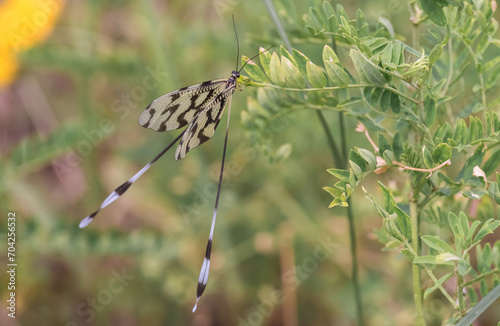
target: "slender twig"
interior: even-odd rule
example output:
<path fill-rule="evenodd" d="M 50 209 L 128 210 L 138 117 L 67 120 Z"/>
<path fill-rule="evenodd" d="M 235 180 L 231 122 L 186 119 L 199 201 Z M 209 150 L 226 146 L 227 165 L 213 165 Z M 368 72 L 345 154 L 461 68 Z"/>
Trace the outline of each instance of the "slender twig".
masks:
<path fill-rule="evenodd" d="M 421 172 L 426 172 L 430 173 L 428 177 L 427 175 L 427 178 L 431 176 L 433 172 L 434 172 L 440 169 L 445 166 L 450 165 L 451 165 L 451 160 L 448 160 L 433 168 L 427 169 L 410 167 L 403 164 L 399 162 L 395 161 L 393 161 L 393 164 L 400 166 L 403 170 L 409 170 Z"/>
<path fill-rule="evenodd" d="M 392 219 L 389 219 L 389 223 L 391 223 L 391 229 L 398 234 L 398 238 L 402 239 L 404 245 L 415 259 L 419 258 L 418 253 L 414 249 L 405 235 L 403 235 L 396 225 Z M 458 310 L 458 306 L 456 302 L 444 288 L 441 284 L 437 287 L 455 309 Z M 438 285 L 438 279 L 433 273 L 431 269 L 424 265 L 422 267 L 433 281 Z M 386 211 L 383 208 L 379 207 L 383 212 L 385 216 L 391 215 Z M 369 195 L 370 200 L 374 203 L 374 199 Z"/>
<path fill-rule="evenodd" d="M 484 273 L 479 276 L 464 283 L 462 285 L 464 288 L 471 285 L 476 283 L 490 276 L 495 274 L 500 273 L 500 268 L 496 268 Z"/>
<path fill-rule="evenodd" d="M 416 185 L 414 184 L 412 176 L 408 174 L 411 190 L 409 198 L 410 214 L 411 223 L 412 227 L 411 232 L 411 246 L 407 246 L 407 248 L 411 248 L 417 255 L 420 253 L 419 238 L 419 216 L 418 199 L 419 193 Z M 412 268 L 413 290 L 415 310 L 415 314 L 414 318 L 416 326 L 425 326 L 425 320 L 423 314 L 423 299 L 420 276 L 420 266 L 412 262 Z M 407 1 L 410 13 L 410 20 L 412 23 L 412 42 L 413 48 L 420 48 L 420 43 L 418 31 L 421 18 L 421 12 L 419 8 L 412 0 Z M 415 137 L 409 137 L 409 145 L 412 146 L 415 141 Z M 418 103 L 419 107 L 422 108 L 423 104 Z M 421 96 L 423 92 L 419 92 Z M 420 101 L 423 97 L 419 97 Z"/>
<path fill-rule="evenodd" d="M 264 2 L 269 13 L 277 29 L 277 30 L 287 49 L 291 54 L 292 51 L 292 46 L 286 33 L 282 25 L 273 3 L 272 0 L 264 0 Z"/>
<path fill-rule="evenodd" d="M 359 122 L 355 130 L 355 131 L 360 132 L 364 132 L 365 136 L 372 146 L 374 150 L 374 152 L 379 152 L 379 148 L 378 147 L 372 139 L 370 135 L 369 134 L 368 130 L 364 125 L 363 123 Z"/>
<path fill-rule="evenodd" d="M 401 167 L 402 170 L 408 170 L 420 172 L 426 172 L 430 174 L 426 177 L 429 178 L 432 174 L 432 173 L 444 167 L 444 166 L 451 165 L 451 160 L 448 160 L 444 162 L 433 168 L 428 169 L 411 167 L 397 161 L 393 161 L 392 163 Z M 364 132 L 365 136 L 370 143 L 374 149 L 375 152 L 378 152 L 379 150 L 378 146 L 375 143 L 371 138 L 366 127 L 360 122 L 359 121 L 356 131 L 360 132 Z"/>
<path fill-rule="evenodd" d="M 419 101 L 409 96 L 386 84 L 382 85 L 366 84 L 352 84 L 344 86 L 336 86 L 320 88 L 306 88 L 302 89 L 298 88 L 282 87 L 277 85 L 265 83 L 261 83 L 253 81 L 249 83 L 249 86 L 264 87 L 269 87 L 279 89 L 286 91 L 305 92 L 309 92 L 324 91 L 345 89 L 354 88 L 362 88 L 371 87 L 382 88 L 390 91 L 416 104 L 420 104 Z"/>
<path fill-rule="evenodd" d="M 413 287 L 414 301 L 416 313 L 415 318 L 415 325 L 421 326 L 426 324 L 423 315 L 423 299 L 420 276 L 420 266 L 412 262 Z M 413 250 L 417 253 L 419 253 L 419 233 L 417 200 L 416 198 L 418 195 L 412 193 L 410 200 L 410 215 L 412 227 L 412 241 L 411 245 Z"/>
<path fill-rule="evenodd" d="M 349 229 L 350 249 L 352 265 L 351 274 L 355 298 L 356 309 L 358 322 L 358 326 L 363 326 L 364 324 L 363 308 L 361 292 L 361 288 L 359 282 L 358 270 L 359 270 L 358 264 L 357 251 L 356 228 L 353 211 L 353 207 L 351 204 L 351 197 L 349 196 L 347 200 L 348 205 L 347 208 L 347 215 L 349 223 Z M 347 170 L 349 167 L 349 155 L 346 135 L 347 137 L 344 118 L 344 112 L 339 112 L 339 120 L 343 157 L 343 161 L 341 166 Z M 333 49 L 336 49 L 336 43 L 333 38 Z"/>
<path fill-rule="evenodd" d="M 354 220 L 354 215 L 352 210 L 351 199 L 353 197 L 348 197 L 347 202 L 348 203 L 347 212 L 349 223 L 350 248 L 352 264 L 351 275 L 353 283 L 356 307 L 358 326 L 363 326 L 364 324 L 363 309 L 361 292 L 361 288 L 359 283 L 358 268 L 357 249 L 356 232 Z"/>
<path fill-rule="evenodd" d="M 459 312 L 463 315 L 465 315 L 466 311 L 465 302 L 463 292 L 464 288 L 463 281 L 463 276 L 458 273 L 457 271 L 456 276 L 457 274 L 457 280 L 458 288 L 457 293 L 459 305 Z"/>
<path fill-rule="evenodd" d="M 345 159 L 341 152 L 340 152 L 331 132 L 329 128 L 326 120 L 324 116 L 321 111 L 318 110 L 318 119 L 319 119 L 325 133 L 330 149 L 332 156 L 334 162 L 336 167 L 340 167 L 343 166 L 343 163 Z"/>

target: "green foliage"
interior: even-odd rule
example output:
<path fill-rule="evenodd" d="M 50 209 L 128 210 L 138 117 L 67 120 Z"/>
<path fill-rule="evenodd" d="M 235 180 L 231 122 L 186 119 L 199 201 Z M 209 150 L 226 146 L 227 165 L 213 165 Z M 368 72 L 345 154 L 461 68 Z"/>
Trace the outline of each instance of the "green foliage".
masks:
<path fill-rule="evenodd" d="M 362 188 L 383 220 L 384 229 L 376 234 L 387 249 L 400 251 L 413 264 L 426 271 L 433 284 L 424 292 L 424 299 L 438 289 L 447 297 L 456 314 L 449 321 L 457 320 L 478 302 L 477 289 L 482 297 L 491 290 L 492 279 L 498 279 L 500 259 L 499 254 L 500 242 L 482 244 L 483 239 L 498 228 L 500 222 L 495 215 L 469 216 L 465 214 L 467 202 L 487 201 L 500 206 L 499 175 L 493 176 L 500 165 L 500 119 L 497 109 L 500 98 L 500 92 L 494 91 L 500 74 L 500 61 L 497 54 L 500 41 L 497 36 L 498 23 L 492 17 L 496 5 L 490 1 L 420 1 L 409 6 L 413 25 L 428 24 L 432 27 L 410 43 L 405 39 L 396 37 L 392 25 L 386 20 L 374 26 L 368 23 L 362 11 L 358 10 L 355 18 L 350 17 L 340 4 L 335 8 L 326 1 L 311 8 L 303 20 L 310 35 L 294 30 L 294 43 L 321 43 L 322 49 L 321 60 L 315 61 L 308 58 L 314 57 L 295 48 L 261 55 L 260 65 L 252 64 L 247 71 L 250 76 L 259 76 L 249 84 L 258 87 L 257 96 L 248 100 L 249 106 L 255 100 L 266 114 L 252 113 L 252 108 L 242 114 L 246 121 L 259 121 L 262 126 L 272 121 L 274 112 L 285 114 L 298 110 L 334 110 L 359 121 L 357 131 L 364 133 L 372 146 L 367 148 L 353 146 L 349 151 L 347 168 L 337 167 L 327 171 L 337 179 L 334 185 L 322 188 L 334 198 L 329 207 L 347 207 L 351 196 L 368 175 L 392 172 L 396 166 L 406 181 L 400 187 L 389 187 L 379 182 L 384 204 L 378 204 L 373 194 Z M 442 285 L 454 275 L 459 279 L 455 293 L 448 293 Z M 259 125 L 249 123 L 246 127 L 250 135 L 259 133 Z M 476 249 L 477 264 L 471 262 L 470 251 Z M 467 304 L 462 297 L 463 288 L 470 292 Z M 464 79 L 474 85 L 468 89 L 463 87 Z M 420 287 L 413 288 L 418 301 Z M 414 284 L 419 284 L 419 274 L 414 275 Z M 457 306 L 452 294 L 459 298 Z M 423 221 L 427 222 L 420 230 L 419 225 Z M 417 325 L 424 321 L 417 317 Z M 454 202 L 458 195 L 461 202 Z"/>
<path fill-rule="evenodd" d="M 469 325 L 500 295 L 498 223 L 500 143 L 499 91 L 500 65 L 498 30 L 493 1 L 409 0 L 410 22 L 389 10 L 389 16 L 378 18 L 378 11 L 363 12 L 346 1 L 346 8 L 324 1 L 306 9 L 304 2 L 276 1 L 277 13 L 293 47 L 275 47 L 246 65 L 244 71 L 251 81 L 244 93 L 235 94 L 233 101 L 247 100 L 240 118 L 248 139 L 242 140 L 238 128 L 232 128 L 228 154 L 229 185 L 221 201 L 226 219 L 217 226 L 217 249 L 209 292 L 234 301 L 232 316 L 255 313 L 254 298 L 267 298 L 269 288 L 282 286 L 283 277 L 275 269 L 281 255 L 294 254 L 299 268 L 316 251 L 310 240 L 335 235 L 335 241 L 348 243 L 348 231 L 335 219 L 345 210 L 355 208 L 358 238 L 373 235 L 385 250 L 399 254 L 397 259 L 360 244 L 361 267 L 371 266 L 369 273 L 361 273 L 362 291 L 374 324 L 401 323 L 391 316 L 408 312 L 407 299 L 422 296 L 426 320 L 432 318 L 426 304 L 445 299 L 450 309 L 441 309 L 432 324 Z M 220 160 L 221 128 L 211 142 L 182 162 L 164 161 L 148 172 L 120 204 L 106 211 L 94 229 L 78 230 L 77 224 L 105 195 L 160 151 L 167 135 L 152 135 L 136 125 L 136 117 L 149 101 L 171 90 L 212 78 L 221 78 L 233 65 L 234 44 L 230 24 L 229 10 L 234 10 L 242 50 L 253 55 L 260 45 L 285 44 L 260 7 L 246 2 L 222 1 L 229 8 L 222 17 L 200 18 L 192 8 L 200 3 L 173 2 L 167 8 L 154 2 L 114 1 L 112 5 L 89 4 L 90 15 L 81 15 L 81 6 L 66 4 L 65 17 L 46 44 L 19 55 L 22 66 L 19 82 L 6 92 L 9 105 L 27 79 L 38 79 L 60 124 L 40 137 L 33 130 L 46 125 L 28 121 L 24 127 L 6 125 L 6 152 L 0 164 L 2 175 L 0 187 L 4 209 L 17 208 L 19 216 L 19 257 L 25 260 L 19 275 L 21 297 L 25 298 L 20 324 L 69 324 L 77 313 L 76 308 L 86 297 L 95 297 L 109 280 L 112 266 L 130 266 L 137 279 L 98 314 L 92 324 L 107 325 L 110 319 L 124 317 L 139 296 L 145 301 L 133 308 L 138 324 L 192 324 L 191 308 L 198 264 L 206 238 L 205 214 L 211 214 L 211 193 L 204 197 L 207 186 L 213 183 L 205 163 Z M 302 281 L 298 299 L 300 321 L 317 318 L 316 325 L 330 319 L 335 324 L 352 324 L 349 279 L 334 266 L 345 261 L 332 255 Z M 169 75 L 143 98 L 127 105 L 127 115 L 114 102 L 135 94 L 149 68 L 158 66 Z M 341 164 L 331 165 L 313 117 L 319 110 L 332 128 L 334 146 L 344 137 L 345 150 L 338 150 Z M 296 230 L 289 249 L 263 243 L 281 244 L 280 225 L 292 222 Z M 86 136 L 108 118 L 117 126 L 94 141 Z M 271 167 L 256 159 L 258 150 L 273 162 L 287 162 Z M 380 229 L 371 230 L 370 209 L 380 216 Z M 184 219 L 177 209 L 184 205 L 199 213 Z M 336 212 L 327 217 L 323 212 L 329 195 Z M 391 2 L 359 1 L 356 5 L 385 6 Z M 306 298 L 315 296 L 315 316 L 311 316 Z M 71 178 L 61 178 L 60 163 L 73 172 Z M 322 195 L 319 186 L 325 177 L 333 177 Z M 408 274 L 404 261 L 422 273 Z M 14 122 L 27 120 L 20 104 L 21 111 Z M 360 187 L 373 207 L 364 204 Z M 413 295 L 408 292 L 413 277 Z M 119 13 L 120 19 L 106 19 Z"/>

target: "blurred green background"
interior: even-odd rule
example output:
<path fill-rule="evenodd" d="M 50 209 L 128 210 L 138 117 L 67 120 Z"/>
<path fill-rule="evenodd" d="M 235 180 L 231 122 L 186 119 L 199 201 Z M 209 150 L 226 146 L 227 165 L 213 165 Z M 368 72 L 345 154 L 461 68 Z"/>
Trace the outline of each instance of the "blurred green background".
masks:
<path fill-rule="evenodd" d="M 220 203 L 209 282 L 195 315 L 191 313 L 211 220 L 222 153 L 225 119 L 214 138 L 179 161 L 174 160 L 174 149 L 152 167 L 122 198 L 101 212 L 89 227 L 80 231 L 78 222 L 96 209 L 109 193 L 154 158 L 179 132 L 157 133 L 140 127 L 136 120 L 151 100 L 174 89 L 216 78 L 228 78 L 235 65 L 236 47 L 230 14 L 235 16 L 240 43 L 240 54 L 251 56 L 259 52 L 261 36 L 273 30 L 264 3 L 236 0 L 196 1 L 118 1 L 54 2 L 43 8 L 38 1 L 33 12 L 19 12 L 20 17 L 35 17 L 43 28 L 53 29 L 38 41 L 27 30 L 20 30 L 25 49 L 3 63 L 3 75 L 19 66 L 0 90 L 1 212 L 3 222 L 11 211 L 17 216 L 17 319 L 8 318 L 5 313 L 8 273 L 0 273 L 1 325 L 352 325 L 356 324 L 351 281 L 348 226 L 342 209 L 327 209 L 331 196 L 320 188 L 333 184 L 333 179 L 325 170 L 334 165 L 316 115 L 306 111 L 292 116 L 265 134 L 278 144 L 291 143 L 294 151 L 285 162 L 272 163 L 248 142 L 238 117 L 252 88 L 234 94 L 225 180 Z M 358 229 L 360 275 L 367 325 L 409 325 L 414 318 L 409 265 L 404 258 L 383 250 L 372 234 L 382 223 L 361 193 L 353 200 Z M 374 24 L 380 15 L 390 19 L 400 37 L 409 37 L 406 1 L 338 1 L 352 17 L 359 7 Z M 449 309 L 446 301 L 436 298 L 425 301 L 429 325 L 439 325 Z M 349 120 L 349 145 L 362 145 L 365 141 L 354 132 L 356 121 Z M 298 47 L 313 58 L 321 55 L 322 46 Z M 494 325 L 495 317 L 492 311 L 477 325 Z M 299 16 L 307 12 L 308 2 L 295 1 Z M 5 248 L 7 230 L 4 222 L 0 229 L 1 248 Z M 324 113 L 335 133 L 336 113 Z M 375 178 L 363 185 L 368 189 L 376 189 Z M 0 1 L 0 11 L 13 1 Z M 6 256 L 2 253 L 0 261 L 6 266 Z M 44 23 L 40 10 L 49 16 Z M 1 38 L 13 41 L 8 34 Z"/>

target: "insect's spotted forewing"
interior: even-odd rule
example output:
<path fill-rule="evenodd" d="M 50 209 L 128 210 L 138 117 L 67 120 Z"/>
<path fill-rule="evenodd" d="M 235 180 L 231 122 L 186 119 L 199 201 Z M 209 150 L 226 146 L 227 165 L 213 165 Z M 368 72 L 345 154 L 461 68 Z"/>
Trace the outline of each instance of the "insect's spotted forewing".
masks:
<path fill-rule="evenodd" d="M 176 159 L 183 159 L 189 151 L 209 140 L 215 133 L 215 131 L 222 117 L 224 110 L 229 98 L 234 93 L 235 85 L 231 85 L 211 101 L 203 110 L 199 112 L 189 124 L 184 135 L 180 141 L 176 151 Z"/>
<path fill-rule="evenodd" d="M 139 118 L 139 122 L 141 126 L 152 129 L 156 131 L 164 131 L 177 129 L 185 126 L 202 110 L 222 92 L 226 87 L 227 79 L 218 79 L 183 88 L 164 95 L 156 99 L 148 105 Z"/>

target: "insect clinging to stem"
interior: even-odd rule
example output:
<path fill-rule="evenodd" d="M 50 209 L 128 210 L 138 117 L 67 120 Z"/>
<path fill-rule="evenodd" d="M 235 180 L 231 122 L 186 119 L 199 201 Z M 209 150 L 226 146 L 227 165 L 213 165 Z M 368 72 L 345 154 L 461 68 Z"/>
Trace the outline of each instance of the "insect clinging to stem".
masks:
<path fill-rule="evenodd" d="M 208 280 L 213 237 L 221 188 L 228 136 L 232 96 L 235 90 L 243 90 L 250 79 L 239 75 L 243 68 L 249 61 L 272 48 L 272 46 L 249 59 L 238 70 L 239 44 L 233 16 L 233 25 L 235 33 L 237 46 L 237 59 L 236 68 L 228 79 L 221 79 L 211 80 L 198 84 L 181 88 L 164 95 L 152 101 L 140 115 L 139 124 L 144 127 L 160 132 L 186 127 L 176 138 L 138 172 L 132 177 L 114 190 L 102 203 L 96 211 L 86 217 L 80 222 L 79 227 L 84 228 L 95 218 L 99 211 L 109 205 L 125 193 L 136 180 L 142 175 L 175 144 L 179 142 L 175 154 L 175 160 L 183 159 L 189 151 L 209 140 L 213 136 L 218 125 L 221 120 L 225 107 L 228 106 L 227 122 L 223 150 L 222 160 L 215 203 L 207 247 L 198 282 L 196 303 L 193 308 L 193 313 L 196 309 L 198 302 L 205 289 Z"/>

